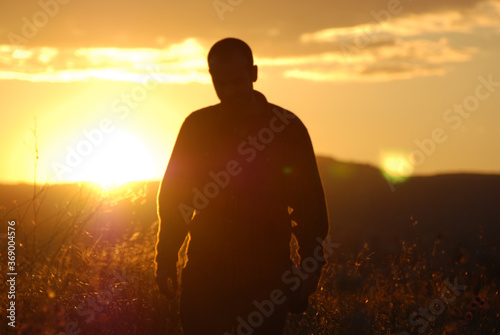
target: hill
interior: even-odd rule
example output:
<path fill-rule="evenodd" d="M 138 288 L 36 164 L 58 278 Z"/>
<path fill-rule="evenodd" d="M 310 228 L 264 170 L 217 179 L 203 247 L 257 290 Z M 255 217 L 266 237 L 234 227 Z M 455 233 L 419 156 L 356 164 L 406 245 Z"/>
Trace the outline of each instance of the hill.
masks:
<path fill-rule="evenodd" d="M 343 162 L 325 157 L 317 157 L 329 208 L 332 240 L 340 244 L 323 270 L 319 288 L 311 298 L 306 315 L 288 316 L 286 335 L 317 334 L 390 334 L 408 330 L 413 334 L 426 329 L 410 325 L 409 318 L 440 296 L 446 283 L 457 281 L 466 285 L 467 289 L 452 305 L 446 305 L 446 311 L 435 323 L 430 319 L 425 324 L 432 333 L 461 334 L 497 333 L 500 326 L 498 322 L 499 235 L 500 225 L 500 175 L 457 174 L 430 176 L 415 176 L 400 184 L 389 184 L 375 166 Z M 167 328 L 169 333 L 180 334 L 174 307 L 160 296 L 153 275 L 153 261 L 157 227 L 156 198 L 159 181 L 129 183 L 107 192 L 87 184 L 49 185 L 37 188 L 35 197 L 33 185 L 0 185 L 0 231 L 5 232 L 8 219 L 16 220 L 16 255 L 18 278 L 19 333 L 64 333 L 66 325 L 77 324 L 82 333 L 108 334 L 127 333 L 134 329 L 143 334 L 159 334 Z M 120 289 L 106 306 L 97 306 L 95 321 L 87 321 L 76 306 L 85 306 L 117 273 L 126 273 L 129 280 L 118 283 Z M 7 252 L 4 235 L 0 233 L 1 253 Z M 0 301 L 3 306 L 8 303 L 6 294 Z"/>
<path fill-rule="evenodd" d="M 415 176 L 402 183 L 390 184 L 376 167 L 364 164 L 343 162 L 327 157 L 316 157 L 322 179 L 329 209 L 331 225 L 330 229 L 333 239 L 342 245 L 343 250 L 359 251 L 366 243 L 371 250 L 381 254 L 397 252 L 400 240 L 410 240 L 417 236 L 421 237 L 418 242 L 427 247 L 437 243 L 451 251 L 460 253 L 460 249 L 478 249 L 480 244 L 494 246 L 500 243 L 500 175 L 456 174 L 429 176 Z M 41 224 L 50 226 L 55 217 L 60 221 L 78 212 L 83 218 L 103 197 L 97 189 L 77 184 L 47 185 L 45 189 L 39 188 L 38 219 Z M 114 203 L 114 221 L 152 223 L 156 220 L 156 198 L 159 181 L 129 183 L 118 188 L 105 196 Z M 32 202 L 34 186 L 24 184 L 14 185 L 0 185 L 0 204 L 6 217 L 12 216 L 30 222 L 33 216 L 33 210 L 22 207 Z M 448 254 L 450 262 L 459 255 Z"/>
<path fill-rule="evenodd" d="M 468 257 L 481 264 L 491 265 L 493 254 L 485 255 L 478 251 L 493 247 L 495 251 L 500 241 L 500 175 L 462 174 L 448 174 L 432 176 L 414 176 L 399 184 L 389 184 L 378 169 L 368 165 L 340 162 L 330 158 L 318 157 L 318 163 L 330 211 L 331 225 L 331 233 L 335 240 L 352 252 L 359 250 L 367 243 L 369 248 L 380 255 L 397 252 L 401 240 L 414 241 L 424 248 L 431 249 L 436 245 L 442 250 L 446 250 L 445 254 L 437 257 L 449 265 Z M 500 261 L 496 255 L 496 265 Z"/>

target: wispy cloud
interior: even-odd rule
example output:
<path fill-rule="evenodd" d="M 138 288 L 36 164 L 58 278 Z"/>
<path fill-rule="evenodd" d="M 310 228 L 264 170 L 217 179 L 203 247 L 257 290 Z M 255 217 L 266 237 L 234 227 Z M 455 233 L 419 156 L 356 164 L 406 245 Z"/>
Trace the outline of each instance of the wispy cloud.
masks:
<path fill-rule="evenodd" d="M 427 34 L 436 34 L 440 35 L 448 33 L 454 33 L 469 34 L 474 32 L 479 29 L 487 28 L 499 33 L 500 31 L 500 1 L 484 1 L 476 5 L 472 10 L 462 11 L 451 10 L 440 12 L 423 13 L 418 15 L 412 14 L 405 15 L 403 12 L 396 16 L 395 15 L 386 21 L 380 22 L 374 20 L 366 23 L 350 27 L 338 27 L 325 29 L 311 33 L 303 33 L 300 38 L 302 42 L 306 43 L 311 42 L 320 42 L 318 43 L 331 42 L 338 43 L 356 39 L 364 35 L 368 35 L 406 37 L 421 36 Z"/>
<path fill-rule="evenodd" d="M 35 82 L 67 82 L 100 80 L 144 83 L 153 73 L 156 81 L 163 83 L 197 83 L 210 84 L 205 57 L 208 50 L 193 38 L 182 43 L 163 49 L 128 49 L 106 48 L 67 49 L 47 48 L 15 49 L 10 46 L 0 46 L 0 80 L 19 80 Z M 394 79 L 406 79 L 418 76 L 441 75 L 445 73 L 443 64 L 468 61 L 477 50 L 473 48 L 453 48 L 447 39 L 443 38 L 437 41 L 421 40 L 405 40 L 401 38 L 386 39 L 380 38 L 367 48 L 360 50 L 354 50 L 347 61 L 345 51 L 340 48 L 327 52 L 302 56 L 256 57 L 256 63 L 263 68 L 275 68 L 281 70 L 284 77 L 318 81 L 384 81 Z"/>
<path fill-rule="evenodd" d="M 422 39 L 412 40 L 405 40 L 401 38 L 393 38 L 390 42 L 386 40 L 373 44 L 369 48 L 352 50 L 353 54 L 346 55 L 345 51 L 339 49 L 321 54 L 301 57 L 288 57 L 269 59 L 257 59 L 258 64 L 284 68 L 284 77 L 326 82 L 365 81 L 382 81 L 408 79 L 415 77 L 442 75 L 446 73 L 446 65 L 452 63 L 467 62 L 478 49 L 473 47 L 452 48 L 448 39 L 444 38 L 434 41 Z"/>
<path fill-rule="evenodd" d="M 450 34 L 472 35 L 481 30 L 500 34 L 500 1 L 483 1 L 468 9 L 450 9 L 439 12 L 425 12 L 418 15 L 402 12 L 381 24 L 374 21 L 363 25 L 330 28 L 303 34 L 296 41 L 298 49 L 314 45 L 313 49 L 326 51 L 297 56 L 290 53 L 274 57 L 260 57 L 256 53 L 256 63 L 263 69 L 275 68 L 286 78 L 326 82 L 367 81 L 382 81 L 408 79 L 416 77 L 445 75 L 453 64 L 470 61 L 481 50 L 476 46 L 458 46 L 453 43 L 454 38 Z M 189 38 L 180 43 L 161 48 L 55 48 L 44 47 L 18 48 L 7 45 L 0 45 L 0 81 L 13 79 L 37 82 L 64 82 L 98 80 L 137 82 L 144 82 L 153 72 L 157 81 L 163 83 L 197 83 L 210 84 L 210 77 L 207 71 L 206 58 L 208 47 L 202 44 L 199 39 Z"/>
<path fill-rule="evenodd" d="M 301 41 L 306 43 L 311 42 L 317 42 L 321 43 L 328 42 L 339 43 L 349 41 L 353 41 L 358 38 L 363 38 L 364 35 L 391 36 L 407 37 L 428 34 L 459 33 L 469 33 L 478 25 L 465 24 L 465 18 L 462 13 L 453 11 L 443 14 L 433 13 L 429 13 L 418 15 L 408 15 L 403 18 L 395 18 L 394 20 L 379 23 L 375 21 L 351 27 L 345 27 L 324 29 L 313 33 L 306 33 L 301 35 Z"/>
<path fill-rule="evenodd" d="M 323 45 L 332 51 L 320 58 L 308 57 L 303 59 L 313 60 L 306 65 L 297 61 L 294 68 L 285 70 L 286 77 L 317 81 L 382 81 L 404 79 L 409 79 L 414 77 L 443 75 L 447 72 L 449 64 L 469 61 L 480 49 L 474 46 L 455 46 L 450 41 L 449 34 L 475 34 L 479 29 L 488 30 L 496 34 L 500 32 L 500 1 L 483 1 L 470 10 L 459 11 L 451 10 L 435 13 L 430 13 L 403 15 L 404 13 L 380 23 L 373 21 L 363 25 L 325 29 L 311 33 L 302 34 L 300 40 L 305 46 L 313 43 Z"/>
<path fill-rule="evenodd" d="M 174 44 L 164 49 L 129 49 L 107 48 L 50 48 L 46 47 L 26 48 L 20 48 L 7 45 L 0 45 L 0 80 L 9 80 L 13 79 L 36 82 L 63 82 L 99 80 L 134 82 L 144 82 L 153 72 L 157 81 L 163 83 L 188 83 L 192 82 L 209 83 L 210 79 L 206 69 L 206 49 L 195 39 L 188 39 L 179 44 Z"/>

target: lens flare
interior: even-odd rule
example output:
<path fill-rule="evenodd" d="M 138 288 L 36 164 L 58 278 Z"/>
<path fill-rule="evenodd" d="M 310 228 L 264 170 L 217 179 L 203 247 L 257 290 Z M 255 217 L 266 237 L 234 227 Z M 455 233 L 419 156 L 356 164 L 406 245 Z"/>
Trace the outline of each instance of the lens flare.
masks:
<path fill-rule="evenodd" d="M 380 166 L 383 174 L 386 179 L 393 183 L 403 182 L 409 178 L 414 172 L 414 168 L 407 157 L 409 156 L 399 152 L 397 153 L 393 152 L 381 153 L 381 162 Z"/>
<path fill-rule="evenodd" d="M 87 156 L 82 159 L 82 163 L 71 172 L 67 177 L 68 181 L 84 181 L 93 183 L 99 185 L 104 189 L 108 189 L 131 181 L 146 180 L 154 179 L 152 155 L 149 151 L 147 146 L 131 133 L 117 130 L 108 136 L 109 138 L 104 139 L 102 144 L 93 148 L 93 151 Z"/>

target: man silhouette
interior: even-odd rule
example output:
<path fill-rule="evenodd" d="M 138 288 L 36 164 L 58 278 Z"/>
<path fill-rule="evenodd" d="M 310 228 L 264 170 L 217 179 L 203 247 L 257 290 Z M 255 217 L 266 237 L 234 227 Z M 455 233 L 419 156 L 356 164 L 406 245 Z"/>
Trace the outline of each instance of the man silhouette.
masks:
<path fill-rule="evenodd" d="M 324 195 L 309 135 L 304 125 L 294 114 L 268 102 L 264 96 L 252 88 L 257 78 L 257 66 L 253 64 L 252 51 L 245 42 L 229 37 L 214 44 L 208 55 L 209 71 L 220 103 L 194 112 L 186 118 L 180 130 L 161 185 L 158 198 L 158 213 L 160 221 L 156 251 L 156 277 L 160 292 L 172 299 L 177 288 L 177 271 L 178 253 L 186 237 L 189 236 L 188 261 L 182 272 L 182 292 L 180 302 L 180 320 L 186 335 L 198 334 L 281 334 L 284 328 L 287 312 L 303 312 L 307 306 L 307 299 L 316 288 L 322 267 L 325 263 L 321 243 L 328 233 L 328 219 Z M 291 259 L 290 245 L 292 233 L 296 236 L 302 262 L 307 259 L 308 263 L 295 267 Z"/>

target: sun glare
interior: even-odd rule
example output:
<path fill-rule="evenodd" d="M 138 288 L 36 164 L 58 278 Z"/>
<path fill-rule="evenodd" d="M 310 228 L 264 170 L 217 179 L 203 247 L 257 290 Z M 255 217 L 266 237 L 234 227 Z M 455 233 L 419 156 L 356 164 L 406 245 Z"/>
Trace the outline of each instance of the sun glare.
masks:
<path fill-rule="evenodd" d="M 36 82 L 74 82 L 96 80 L 105 80 L 122 82 L 143 83 L 151 78 L 160 83 L 188 83 L 193 82 L 207 84 L 211 82 L 206 69 L 206 54 L 208 50 L 194 38 L 189 38 L 180 43 L 171 45 L 167 48 L 158 49 L 148 48 L 79 48 L 75 49 L 69 48 L 28 47 L 22 48 L 14 46 L 0 44 L 0 59 L 11 59 L 10 67 L 0 68 L 0 79 L 7 80 L 22 80 Z M 18 69 L 26 69 L 24 72 Z"/>
<path fill-rule="evenodd" d="M 129 133 L 116 130 L 109 139 L 96 148 L 94 152 L 85 159 L 89 160 L 71 176 L 72 181 L 86 181 L 98 185 L 104 189 L 108 189 L 128 182 L 154 179 L 153 166 L 153 160 L 149 150 L 140 140 Z"/>
<path fill-rule="evenodd" d="M 390 152 L 388 153 L 383 153 L 381 156 L 381 166 L 382 172 L 387 179 L 392 182 L 402 182 L 409 178 L 413 174 L 414 168 L 408 160 L 403 153 L 398 153 Z"/>

